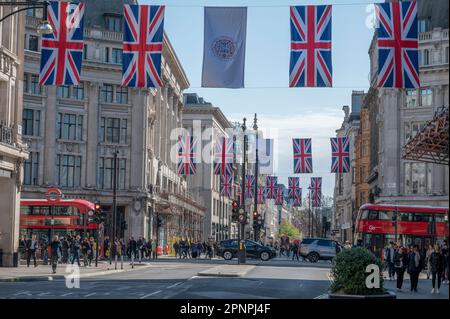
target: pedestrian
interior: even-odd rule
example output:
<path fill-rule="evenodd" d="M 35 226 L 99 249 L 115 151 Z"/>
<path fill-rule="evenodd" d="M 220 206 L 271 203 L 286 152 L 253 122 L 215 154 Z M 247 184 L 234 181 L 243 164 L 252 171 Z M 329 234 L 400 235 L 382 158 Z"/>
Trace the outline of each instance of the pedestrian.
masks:
<path fill-rule="evenodd" d="M 81 266 L 80 261 L 80 248 L 81 250 L 80 236 L 78 235 L 72 240 L 71 247 L 70 245 L 72 255 L 71 264 L 73 265 L 76 258 L 78 266 Z"/>
<path fill-rule="evenodd" d="M 58 235 L 54 235 L 53 240 L 50 244 L 50 259 L 52 267 L 52 271 L 54 275 L 56 272 L 58 262 L 60 259 L 62 255 L 62 246 L 60 241 L 58 237 Z"/>
<path fill-rule="evenodd" d="M 419 276 L 421 269 L 421 258 L 418 245 L 414 245 L 412 251 L 409 256 L 409 260 L 408 271 L 410 276 L 411 286 L 410 290 L 416 292 L 418 292 L 418 287 L 417 289 Z"/>
<path fill-rule="evenodd" d="M 137 248 L 137 243 L 134 237 L 130 237 L 130 239 L 128 243 L 128 247 L 131 260 L 131 264 L 134 268 L 134 261 L 136 256 Z"/>
<path fill-rule="evenodd" d="M 395 272 L 394 261 L 395 251 L 394 242 L 391 241 L 388 248 L 386 250 L 385 261 L 387 264 L 389 279 L 390 281 L 394 280 Z"/>
<path fill-rule="evenodd" d="M 60 242 L 61 242 L 62 250 L 62 258 L 61 262 L 64 264 L 66 264 L 68 261 L 68 253 L 69 247 L 67 239 L 65 237 L 61 237 Z"/>
<path fill-rule="evenodd" d="M 81 245 L 81 249 L 83 257 L 84 265 L 86 267 L 91 264 L 90 259 L 89 261 L 89 256 L 92 252 L 92 248 L 89 241 L 87 237 L 84 237 L 82 242 Z"/>
<path fill-rule="evenodd" d="M 43 235 L 41 239 L 39 244 L 40 250 L 41 260 L 42 258 L 43 262 L 44 265 L 48 265 L 48 250 L 49 242 L 47 238 L 47 236 Z"/>
<path fill-rule="evenodd" d="M 445 284 L 449 284 L 449 263 L 450 265 L 449 258 L 449 253 L 448 244 L 446 240 L 444 242 L 443 248 L 442 246 L 441 252 L 444 257 L 445 261 L 444 273 L 443 278 L 443 283 Z"/>
<path fill-rule="evenodd" d="M 150 260 L 152 256 L 151 257 L 152 253 L 152 249 L 153 243 L 152 239 L 149 239 L 147 242 L 146 252 L 148 260 Z"/>
<path fill-rule="evenodd" d="M 298 242 L 294 242 L 291 249 L 293 254 L 292 256 L 292 260 L 294 260 L 294 258 L 296 258 L 298 262 L 299 260 L 299 247 L 297 243 Z"/>
<path fill-rule="evenodd" d="M 175 254 L 175 259 L 178 255 L 178 251 L 179 247 L 178 241 L 175 241 L 173 245 L 173 247 Z"/>
<path fill-rule="evenodd" d="M 434 250 L 431 254 L 430 258 L 430 262 L 432 277 L 432 288 L 433 286 L 431 293 L 435 293 L 440 294 L 439 290 L 441 285 L 442 276 L 444 272 L 445 266 L 445 258 L 441 251 L 440 245 L 436 244 L 435 243 Z M 437 280 L 437 290 L 436 287 L 436 278 Z"/>
<path fill-rule="evenodd" d="M 400 249 L 395 252 L 394 261 L 394 266 L 397 276 L 397 291 L 401 291 L 403 283 L 404 275 L 405 271 L 407 268 L 409 264 L 408 254 L 407 253 L 405 247 L 401 247 Z"/>
<path fill-rule="evenodd" d="M 141 236 L 138 239 L 137 243 L 138 255 L 139 263 L 141 263 L 142 256 L 141 255 L 143 244 L 143 240 Z"/>
<path fill-rule="evenodd" d="M 431 273 L 431 271 L 430 258 L 433 251 L 433 247 L 430 243 L 426 252 L 425 263 L 427 266 L 427 279 L 430 279 Z"/>
<path fill-rule="evenodd" d="M 36 255 L 36 251 L 38 248 L 38 242 L 35 234 L 33 234 L 31 239 L 28 239 L 26 243 L 27 259 L 27 267 L 31 266 L 30 265 L 31 258 L 33 258 L 34 263 L 34 267 L 37 267 Z"/>
<path fill-rule="evenodd" d="M 109 236 L 105 236 L 103 244 L 103 257 L 106 258 L 109 256 Z"/>
<path fill-rule="evenodd" d="M 25 236 L 22 235 L 20 240 L 19 243 L 19 251 L 20 253 L 19 260 L 24 258 L 25 257 L 26 259 L 26 241 Z"/>
<path fill-rule="evenodd" d="M 96 246 L 95 241 L 93 237 L 90 237 L 89 241 L 90 249 L 88 253 L 88 263 L 90 267 L 92 262 L 92 261 L 94 258 L 94 252 L 96 248 Z"/>
<path fill-rule="evenodd" d="M 203 251 L 203 246 L 201 242 L 199 241 L 197 244 L 198 258 L 201 258 L 201 255 Z"/>

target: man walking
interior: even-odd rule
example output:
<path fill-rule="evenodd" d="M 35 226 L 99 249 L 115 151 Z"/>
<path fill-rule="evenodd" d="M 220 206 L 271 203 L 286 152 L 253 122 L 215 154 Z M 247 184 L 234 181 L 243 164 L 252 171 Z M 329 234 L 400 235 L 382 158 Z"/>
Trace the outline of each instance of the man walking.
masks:
<path fill-rule="evenodd" d="M 81 250 L 80 236 L 76 236 L 76 238 L 72 240 L 71 247 L 72 257 L 71 264 L 73 265 L 76 258 L 79 267 L 80 265 L 81 267 L 80 260 L 80 248 Z"/>
<path fill-rule="evenodd" d="M 53 240 L 50 245 L 51 259 L 52 271 L 54 275 L 56 272 L 58 262 L 62 254 L 62 246 L 60 241 L 59 240 L 58 235 L 54 235 Z"/>
<path fill-rule="evenodd" d="M 388 248 L 386 250 L 385 262 L 387 263 L 389 278 L 390 281 L 394 280 L 395 272 L 394 260 L 395 254 L 394 242 L 391 241 Z"/>
<path fill-rule="evenodd" d="M 293 254 L 292 259 L 293 261 L 295 257 L 296 258 L 298 262 L 299 260 L 299 246 L 297 242 L 294 242 L 292 245 L 292 250 Z"/>
<path fill-rule="evenodd" d="M 36 251 L 38 247 L 38 242 L 36 238 L 36 235 L 32 235 L 32 238 L 27 240 L 26 244 L 27 258 L 27 267 L 31 266 L 30 265 L 31 258 L 33 258 L 34 263 L 34 267 L 37 267 L 36 255 Z"/>
<path fill-rule="evenodd" d="M 410 290 L 415 292 L 419 291 L 417 289 L 418 284 L 419 276 L 421 269 L 420 264 L 421 266 L 421 258 L 418 245 L 414 245 L 413 248 L 412 252 L 410 254 L 408 271 L 410 275 L 411 286 Z"/>

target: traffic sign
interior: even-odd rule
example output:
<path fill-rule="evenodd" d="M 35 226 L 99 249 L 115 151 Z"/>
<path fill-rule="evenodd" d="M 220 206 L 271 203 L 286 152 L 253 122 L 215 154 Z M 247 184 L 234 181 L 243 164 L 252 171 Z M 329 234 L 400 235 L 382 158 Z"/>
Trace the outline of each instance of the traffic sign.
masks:
<path fill-rule="evenodd" d="M 62 192 L 60 189 L 56 188 L 52 188 L 48 189 L 45 195 L 48 201 L 54 203 L 59 202 L 62 197 Z"/>

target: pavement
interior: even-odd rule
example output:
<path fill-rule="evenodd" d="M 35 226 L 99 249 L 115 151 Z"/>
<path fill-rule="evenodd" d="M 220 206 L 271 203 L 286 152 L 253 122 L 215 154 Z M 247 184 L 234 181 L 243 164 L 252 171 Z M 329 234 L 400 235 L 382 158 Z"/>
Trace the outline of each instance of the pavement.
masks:
<path fill-rule="evenodd" d="M 96 276 L 108 275 L 114 273 L 118 273 L 130 271 L 144 267 L 152 267 L 152 265 L 145 263 L 135 263 L 133 268 L 128 261 L 123 263 L 123 270 L 119 261 L 116 269 L 114 261 L 110 266 L 109 261 L 100 261 L 97 268 L 94 263 L 87 267 L 83 266 L 83 262 L 81 267 L 71 266 L 73 265 L 58 264 L 58 266 L 55 274 L 52 273 L 52 269 L 50 265 L 43 265 L 41 261 L 36 268 L 32 264 L 28 268 L 22 261 L 20 267 L 0 268 L 0 282 L 49 281 L 57 279 L 64 279 L 78 268 L 79 272 L 81 278 L 86 278 Z"/>
<path fill-rule="evenodd" d="M 200 276 L 206 276 L 227 277 L 242 277 L 244 276 L 250 271 L 256 267 L 255 265 L 220 265 L 222 266 L 217 266 L 209 269 L 198 272 L 199 277 Z"/>

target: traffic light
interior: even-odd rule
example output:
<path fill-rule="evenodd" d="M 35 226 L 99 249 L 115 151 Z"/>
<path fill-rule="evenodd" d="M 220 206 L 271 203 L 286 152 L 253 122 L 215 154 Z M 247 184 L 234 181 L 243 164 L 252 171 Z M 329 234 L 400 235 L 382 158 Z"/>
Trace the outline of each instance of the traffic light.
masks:
<path fill-rule="evenodd" d="M 256 228 L 258 227 L 258 216 L 259 216 L 257 211 L 254 211 L 253 214 L 253 227 Z"/>
<path fill-rule="evenodd" d="M 98 224 L 106 222 L 106 213 L 104 213 L 99 202 L 96 202 L 94 205 L 95 209 L 92 220 L 96 223 Z"/>
<path fill-rule="evenodd" d="M 239 220 L 239 205 L 237 201 L 235 199 L 232 203 L 232 221 L 235 222 Z"/>

